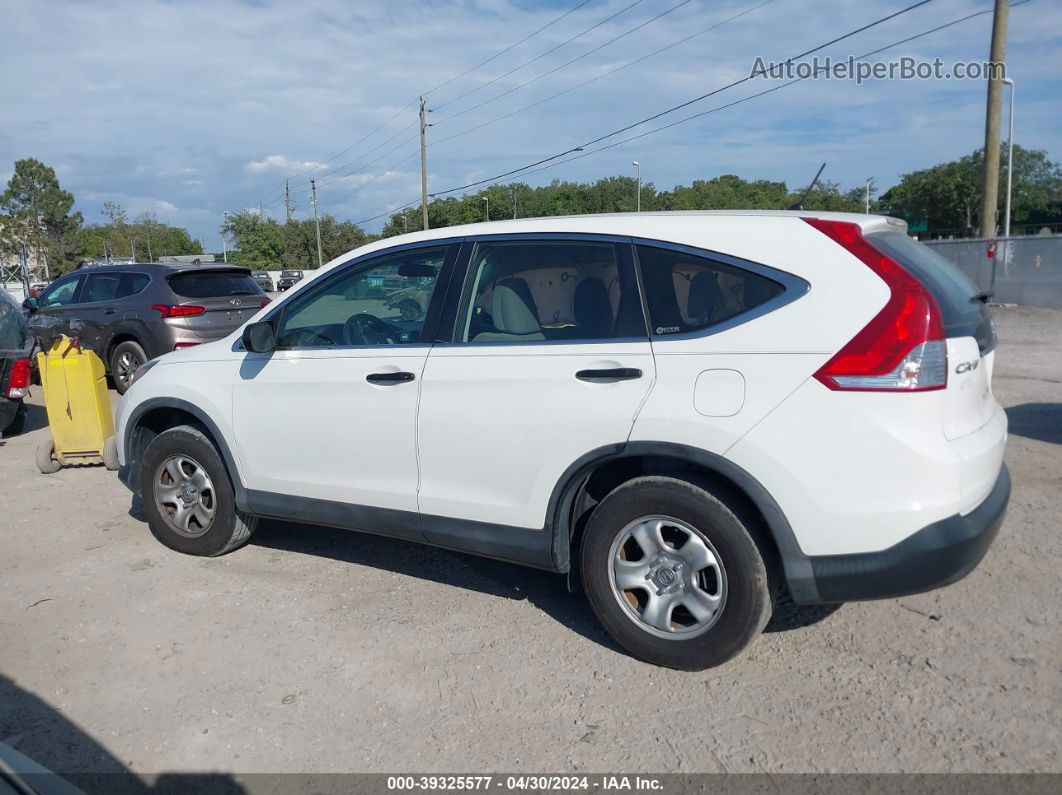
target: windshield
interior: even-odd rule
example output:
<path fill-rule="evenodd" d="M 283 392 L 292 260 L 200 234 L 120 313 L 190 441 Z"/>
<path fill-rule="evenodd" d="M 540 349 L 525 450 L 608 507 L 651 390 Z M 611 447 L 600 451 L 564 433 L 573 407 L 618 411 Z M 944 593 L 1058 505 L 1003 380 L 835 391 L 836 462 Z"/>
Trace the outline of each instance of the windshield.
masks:
<path fill-rule="evenodd" d="M 27 337 L 27 330 L 26 321 L 21 306 L 5 291 L 0 291 L 0 349 L 22 349 L 25 345 Z"/>
<path fill-rule="evenodd" d="M 172 276 L 167 280 L 170 286 L 177 295 L 187 298 L 208 298 L 235 295 L 256 295 L 263 292 L 251 275 L 243 272 L 186 272 Z"/>

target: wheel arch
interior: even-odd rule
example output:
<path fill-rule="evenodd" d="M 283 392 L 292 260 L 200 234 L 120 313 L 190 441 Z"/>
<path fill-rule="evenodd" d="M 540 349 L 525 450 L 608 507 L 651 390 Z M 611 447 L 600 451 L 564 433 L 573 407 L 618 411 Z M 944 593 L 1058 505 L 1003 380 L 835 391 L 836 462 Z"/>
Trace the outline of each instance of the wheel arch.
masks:
<path fill-rule="evenodd" d="M 763 485 L 744 469 L 720 455 L 676 443 L 638 441 L 607 446 L 588 453 L 572 464 L 561 477 L 551 497 L 548 515 L 551 519 L 553 557 L 559 571 L 572 571 L 571 558 L 578 546 L 582 531 L 596 504 L 615 488 L 633 478 L 648 474 L 672 476 L 709 489 L 728 502 L 732 508 L 748 516 L 763 529 L 764 541 L 772 545 L 782 568 L 785 580 L 794 599 L 803 602 L 816 602 L 818 594 L 810 562 L 801 550 L 791 526 L 779 505 Z"/>
<path fill-rule="evenodd" d="M 149 399 L 138 405 L 132 412 L 125 426 L 123 442 L 125 453 L 126 468 L 131 474 L 137 471 L 145 449 L 153 438 L 164 431 L 180 425 L 191 425 L 198 428 L 206 435 L 219 451 L 235 493 L 237 507 L 244 509 L 247 503 L 245 490 L 234 458 L 226 440 L 217 425 L 203 409 L 185 400 L 167 397 Z M 134 476 L 129 478 L 129 485 L 135 492 L 138 479 Z"/>

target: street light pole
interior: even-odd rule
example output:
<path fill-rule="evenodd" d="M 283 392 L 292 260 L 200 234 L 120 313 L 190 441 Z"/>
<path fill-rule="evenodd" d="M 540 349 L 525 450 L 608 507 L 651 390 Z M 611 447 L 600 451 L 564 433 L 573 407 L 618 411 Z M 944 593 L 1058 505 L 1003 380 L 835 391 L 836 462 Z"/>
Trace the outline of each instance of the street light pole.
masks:
<path fill-rule="evenodd" d="M 1003 237 L 1009 238 L 1011 234 L 1011 215 L 1014 139 L 1015 83 L 1011 77 L 1001 79 L 1003 83 L 1010 86 L 1010 99 L 1008 131 L 1007 190 L 1005 204 L 1004 227 Z"/>
<path fill-rule="evenodd" d="M 636 189 L 636 212 L 640 212 L 640 196 L 641 188 L 640 165 L 640 161 L 632 161 L 632 164 L 637 168 Z"/>
<path fill-rule="evenodd" d="M 311 200 L 314 210 L 314 215 L 316 230 L 316 237 L 318 261 L 318 268 L 321 268 L 323 264 L 322 259 L 322 251 L 320 225 L 318 210 L 318 204 L 316 190 L 315 179 L 311 177 Z"/>
<path fill-rule="evenodd" d="M 490 221 L 489 212 L 489 196 L 483 198 L 484 202 L 486 203 L 485 208 L 485 220 L 489 222 Z"/>

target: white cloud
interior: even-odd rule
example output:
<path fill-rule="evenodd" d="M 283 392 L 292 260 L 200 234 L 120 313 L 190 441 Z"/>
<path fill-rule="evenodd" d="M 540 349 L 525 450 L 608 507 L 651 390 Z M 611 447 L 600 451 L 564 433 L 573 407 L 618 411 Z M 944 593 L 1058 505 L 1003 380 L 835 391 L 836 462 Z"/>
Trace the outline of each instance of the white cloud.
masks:
<path fill-rule="evenodd" d="M 245 163 L 245 169 L 250 172 L 256 174 L 272 171 L 276 171 L 289 174 L 307 172 L 320 171 L 327 168 L 326 164 L 313 161 L 294 161 L 283 155 L 274 154 L 257 161 Z"/>

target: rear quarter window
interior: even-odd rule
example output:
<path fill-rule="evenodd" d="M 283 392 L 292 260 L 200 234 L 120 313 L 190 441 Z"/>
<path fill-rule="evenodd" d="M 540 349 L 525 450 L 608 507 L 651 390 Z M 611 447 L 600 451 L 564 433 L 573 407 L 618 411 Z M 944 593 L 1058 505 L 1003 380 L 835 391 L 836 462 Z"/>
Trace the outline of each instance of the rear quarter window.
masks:
<path fill-rule="evenodd" d="M 652 336 L 659 337 L 704 331 L 736 319 L 785 292 L 782 284 L 746 270 L 703 256 L 647 245 L 638 245 L 636 249 L 650 318 Z"/>
<path fill-rule="evenodd" d="M 0 349 L 22 349 L 26 343 L 27 335 L 27 327 L 21 306 L 6 293 L 0 294 Z"/>
<path fill-rule="evenodd" d="M 167 281 L 170 287 L 178 296 L 195 299 L 221 297 L 236 295 L 255 295 L 263 293 L 261 288 L 249 273 L 231 272 L 209 272 L 205 273 L 185 272 L 169 277 Z"/>

